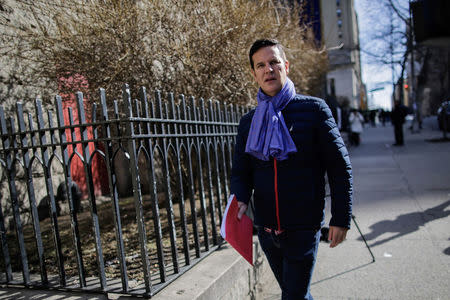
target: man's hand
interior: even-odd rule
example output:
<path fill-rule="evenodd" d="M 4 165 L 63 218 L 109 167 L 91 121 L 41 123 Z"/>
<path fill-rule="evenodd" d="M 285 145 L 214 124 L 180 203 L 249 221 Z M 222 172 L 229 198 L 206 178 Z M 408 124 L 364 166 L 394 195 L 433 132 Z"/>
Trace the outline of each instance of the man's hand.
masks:
<path fill-rule="evenodd" d="M 246 211 L 248 206 L 245 203 L 238 201 L 238 208 L 239 208 L 237 217 L 239 221 L 240 219 L 241 221 L 242 216 L 245 212 Z"/>
<path fill-rule="evenodd" d="M 330 226 L 329 229 L 328 240 L 331 241 L 330 248 L 334 248 L 335 247 L 339 244 L 345 240 L 348 229 L 346 228 L 334 226 Z"/>

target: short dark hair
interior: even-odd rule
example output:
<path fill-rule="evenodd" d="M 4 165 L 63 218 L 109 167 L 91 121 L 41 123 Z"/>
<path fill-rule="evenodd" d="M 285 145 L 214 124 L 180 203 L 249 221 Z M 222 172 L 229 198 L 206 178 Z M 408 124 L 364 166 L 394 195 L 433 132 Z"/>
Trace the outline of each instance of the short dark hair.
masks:
<path fill-rule="evenodd" d="M 249 57 L 251 68 L 254 69 L 254 63 L 252 58 L 255 53 L 260 49 L 266 47 L 272 46 L 276 46 L 279 50 L 284 60 L 285 59 L 286 59 L 285 53 L 281 44 L 278 40 L 274 39 L 259 39 L 254 42 L 250 49 L 249 53 Z"/>

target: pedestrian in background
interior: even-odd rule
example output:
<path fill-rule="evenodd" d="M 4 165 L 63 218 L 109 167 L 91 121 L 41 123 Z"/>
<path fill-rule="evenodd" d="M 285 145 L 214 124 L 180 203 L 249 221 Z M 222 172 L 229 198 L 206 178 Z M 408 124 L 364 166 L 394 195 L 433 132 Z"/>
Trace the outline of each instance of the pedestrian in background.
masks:
<path fill-rule="evenodd" d="M 350 130 L 350 144 L 354 146 L 359 146 L 360 142 L 360 135 L 363 131 L 363 126 L 364 118 L 361 114 L 360 112 L 355 109 L 352 109 L 349 116 Z"/>
<path fill-rule="evenodd" d="M 371 110 L 369 115 L 370 121 L 372 127 L 376 127 L 376 116 L 377 112 L 375 110 Z"/>
<path fill-rule="evenodd" d="M 384 109 L 380 109 L 379 111 L 379 115 L 383 126 L 384 128 L 386 124 L 387 115 L 386 117 L 386 111 Z"/>
<path fill-rule="evenodd" d="M 289 62 L 279 41 L 265 39 L 256 41 L 250 49 L 249 56 L 252 74 L 260 88 L 257 95 L 258 106 L 240 119 L 236 140 L 231 177 L 231 192 L 237 197 L 239 208 L 238 219 L 245 212 L 252 195 L 255 207 L 254 216 L 254 224 L 258 230 L 259 241 L 282 291 L 282 300 L 313 299 L 310 293 L 310 282 L 315 263 L 320 236 L 320 229 L 324 224 L 325 188 L 325 173 L 327 173 L 331 188 L 332 214 L 328 238 L 331 242 L 329 247 L 335 247 L 343 241 L 350 227 L 352 198 L 352 179 L 351 166 L 347 150 L 329 108 L 322 99 L 297 94 L 293 83 L 287 76 L 289 72 Z"/>
<path fill-rule="evenodd" d="M 398 99 L 394 103 L 394 107 L 391 113 L 391 121 L 394 127 L 395 141 L 396 142 L 392 145 L 395 146 L 403 146 L 404 144 L 403 125 L 405 122 L 405 118 L 407 114 L 407 108 L 403 105 L 402 105 Z"/>

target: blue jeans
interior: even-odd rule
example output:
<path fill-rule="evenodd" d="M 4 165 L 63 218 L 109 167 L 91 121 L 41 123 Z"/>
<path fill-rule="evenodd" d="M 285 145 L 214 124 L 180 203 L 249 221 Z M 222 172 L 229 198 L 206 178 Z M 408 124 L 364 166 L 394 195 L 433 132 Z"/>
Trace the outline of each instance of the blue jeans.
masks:
<path fill-rule="evenodd" d="M 271 268 L 279 284 L 282 291 L 282 300 L 296 300 L 300 299 L 313 300 L 310 291 L 310 283 L 316 259 L 320 236 L 320 230 L 286 230 L 277 236 L 273 230 L 271 233 L 266 232 L 264 228 L 258 228 L 258 235 L 260 244 L 267 258 Z"/>

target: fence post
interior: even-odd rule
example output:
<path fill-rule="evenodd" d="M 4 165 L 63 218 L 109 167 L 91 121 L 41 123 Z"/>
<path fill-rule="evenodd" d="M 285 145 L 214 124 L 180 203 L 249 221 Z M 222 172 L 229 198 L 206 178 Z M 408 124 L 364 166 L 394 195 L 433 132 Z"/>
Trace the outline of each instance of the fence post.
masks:
<path fill-rule="evenodd" d="M 188 233 L 186 217 L 185 202 L 183 182 L 183 176 L 181 166 L 181 158 L 180 160 L 181 151 L 180 138 L 177 136 L 183 132 L 181 124 L 178 132 L 178 125 L 176 124 L 172 127 L 174 127 L 174 134 L 176 135 L 175 142 L 176 146 L 177 162 L 177 173 L 178 177 L 177 179 L 180 198 L 179 200 L 182 231 L 183 246 L 184 248 L 185 261 L 188 266 L 192 262 L 190 261 Z M 171 109 L 172 113 L 172 120 L 182 120 L 180 113 L 180 108 L 178 104 L 175 108 L 173 100 Z M 180 96 L 180 100 L 183 100 L 185 98 Z M 186 150 L 186 156 L 188 153 L 187 148 Z"/>
<path fill-rule="evenodd" d="M 169 227 L 169 233 L 171 244 L 172 259 L 174 267 L 174 272 L 179 274 L 179 265 L 177 249 L 176 238 L 176 232 L 174 220 L 173 204 L 172 199 L 172 191 L 170 183 L 171 181 L 169 169 L 169 162 L 168 160 L 170 143 L 168 143 L 168 138 L 163 136 L 163 157 L 165 173 L 164 175 L 166 180 L 166 200 L 165 198 Z M 162 123 L 162 134 L 166 136 L 166 126 Z M 173 94 L 169 94 L 169 100 L 173 107 Z M 167 133 L 170 134 L 170 126 L 167 126 Z M 168 113 L 167 102 L 165 112 Z M 166 114 L 167 119 L 170 117 Z M 160 111 L 161 115 L 162 117 L 162 111 Z"/>
<path fill-rule="evenodd" d="M 72 182 L 71 169 L 71 160 L 69 160 L 69 155 L 63 111 L 62 100 L 61 96 L 56 96 L 55 99 L 57 118 L 59 129 L 60 145 L 62 157 L 62 162 L 64 174 L 65 179 L 66 191 L 71 194 L 71 189 L 70 187 Z M 77 262 L 78 274 L 80 287 L 86 287 L 85 271 L 82 254 L 81 245 L 78 222 L 77 216 L 77 212 L 75 211 L 73 202 L 71 197 L 69 197 L 69 205 L 71 220 L 71 227 Z M 75 141 L 72 140 L 73 149 L 76 147 Z"/>
<path fill-rule="evenodd" d="M 193 125 L 189 123 L 186 123 L 185 126 L 187 150 L 189 181 L 190 206 L 191 212 L 191 220 L 193 228 L 194 240 L 195 250 L 197 258 L 200 258 L 200 245 L 198 229 L 197 218 L 197 214 L 195 200 L 195 187 L 193 171 L 192 164 L 192 144 L 194 143 L 194 139 L 190 137 Z M 184 118 L 189 121 L 191 121 L 191 113 L 190 108 L 186 106 L 186 102 L 184 96 L 182 98 L 182 103 Z M 195 105 L 194 99 L 192 96 L 191 100 L 191 104 Z M 191 110 L 195 111 L 194 106 Z"/>
<path fill-rule="evenodd" d="M 156 241 L 158 261 L 160 277 L 163 283 L 166 281 L 166 272 L 164 262 L 164 256 L 162 240 L 162 230 L 160 221 L 159 202 L 158 204 L 157 186 L 154 163 L 154 148 L 151 137 L 145 140 L 145 145 L 148 149 L 149 156 L 150 162 L 149 161 L 150 169 L 150 181 L 152 185 L 151 190 L 151 198 L 153 218 L 153 225 L 154 223 Z M 154 111 L 153 102 L 150 102 L 150 107 L 149 107 L 148 103 L 147 96 L 145 88 L 142 88 L 140 92 L 140 97 L 144 102 L 144 111 L 146 118 L 154 117 Z M 148 121 L 144 129 L 146 134 L 150 135 L 151 133 L 156 134 L 157 130 L 156 122 L 152 129 Z M 149 108 L 150 108 L 150 116 L 149 113 Z"/>
<path fill-rule="evenodd" d="M 102 248 L 100 234 L 100 230 L 97 209 L 95 199 L 91 165 L 90 154 L 87 130 L 83 99 L 83 94 L 77 91 L 76 95 L 79 125 L 80 125 L 80 131 L 83 160 L 89 199 L 92 222 L 96 251 L 100 280 L 100 284 L 103 291 L 107 289 L 104 261 Z"/>
<path fill-rule="evenodd" d="M 45 181 L 49 204 L 50 213 L 50 217 L 52 224 L 56 255 L 58 267 L 60 284 L 64 287 L 66 284 L 66 276 L 65 272 L 61 241 L 57 217 L 57 210 L 55 201 L 50 169 L 49 162 L 49 157 L 47 145 L 47 140 L 45 134 L 45 127 L 43 118 L 42 103 L 39 99 L 36 99 L 35 104 L 37 119 L 39 135 L 39 141 L 41 150 L 42 160 L 44 172 Z"/>
<path fill-rule="evenodd" d="M 9 282 L 13 280 L 12 271 L 11 261 L 6 237 L 6 231 L 3 213 L 1 206 L 1 201 L 0 203 L 0 239 L 3 256 L 5 267 L 6 282 Z M 4 112 L 3 106 L 0 106 L 0 124 L 2 136 L 2 144 L 4 149 L 5 149 L 3 161 L 0 157 L 0 161 L 5 170 L 8 170 L 7 161 L 7 157 L 8 153 L 6 152 L 7 148 L 5 146 L 8 142 L 9 137 L 6 136 L 7 134 L 6 122 Z"/>
<path fill-rule="evenodd" d="M 2 141 L 5 152 L 5 157 L 7 169 L 8 184 L 11 198 L 11 203 L 17 238 L 22 266 L 23 281 L 26 286 L 30 283 L 30 279 L 28 261 L 24 238 L 22 222 L 20 216 L 19 203 L 15 180 L 16 178 L 16 168 L 15 164 L 17 159 L 16 156 L 17 155 L 16 151 L 17 147 L 15 137 L 15 130 L 14 119 L 10 117 L 10 126 L 11 134 Z M 2 135 L 8 135 L 8 129 L 6 125 L 6 120 L 2 117 L 1 124 Z"/>
<path fill-rule="evenodd" d="M 216 221 L 214 196 L 214 192 L 212 184 L 211 163 L 211 153 L 210 155 L 211 146 L 215 149 L 215 145 L 211 145 L 215 142 L 215 139 L 211 138 L 211 134 L 213 133 L 213 129 L 214 125 L 209 124 L 205 124 L 204 126 L 206 155 L 207 173 L 208 182 L 210 214 L 211 220 L 211 225 L 213 245 L 218 245 L 217 234 Z M 212 104 L 211 100 L 208 100 L 208 107 L 205 111 L 205 107 L 203 104 L 202 111 L 202 120 L 209 122 L 213 122 L 212 113 Z"/>
<path fill-rule="evenodd" d="M 103 121 L 105 121 L 103 128 L 103 134 L 106 139 L 105 144 L 105 157 L 110 191 L 114 222 L 117 245 L 117 253 L 119 260 L 122 288 L 124 292 L 128 292 L 129 288 L 127 270 L 125 255 L 125 250 L 123 238 L 122 227 L 120 216 L 120 211 L 118 198 L 119 198 L 117 186 L 117 179 L 114 168 L 112 169 L 114 158 L 112 141 L 111 140 L 111 132 L 107 108 L 105 90 L 101 88 L 99 91 L 102 110 Z"/>
<path fill-rule="evenodd" d="M 32 217 L 33 227 L 35 237 L 35 241 L 37 250 L 40 269 L 41 280 L 44 285 L 47 285 L 48 283 L 47 273 L 45 264 L 44 249 L 42 242 L 42 239 L 36 202 L 32 176 L 32 166 L 30 163 L 29 151 L 27 150 L 28 144 L 27 136 L 25 132 L 26 130 L 24 119 L 24 114 L 23 110 L 22 103 L 18 102 L 16 105 L 16 109 L 18 122 L 20 139 L 21 143 L 23 164 L 25 172 L 26 182 L 30 208 Z"/>
<path fill-rule="evenodd" d="M 144 220 L 141 187 L 138 164 L 136 141 L 134 137 L 134 127 L 131 99 L 129 87 L 126 83 L 123 88 L 123 101 L 124 101 L 127 119 L 126 130 L 126 137 L 128 140 L 128 152 L 130 156 L 130 169 L 132 177 L 134 199 L 135 203 L 136 217 L 138 228 L 141 256 L 143 267 L 146 294 L 151 295 L 151 288 L 150 265 L 147 246 L 147 239 Z"/>
<path fill-rule="evenodd" d="M 205 195 L 204 191 L 203 170 L 201 152 L 202 144 L 202 140 L 200 137 L 202 131 L 198 123 L 202 121 L 200 116 L 196 114 L 201 112 L 196 109 L 194 102 L 192 102 L 194 120 L 196 123 L 194 127 L 195 131 L 194 135 L 196 135 L 195 139 L 197 148 L 198 149 L 197 154 L 198 166 L 197 168 L 199 184 L 199 191 L 201 208 L 202 216 L 202 221 L 204 240 L 205 251 L 209 251 L 210 245 L 209 247 L 208 230 L 206 216 L 207 212 L 206 211 Z M 202 98 L 200 100 L 200 107 L 204 109 L 204 102 Z"/>

